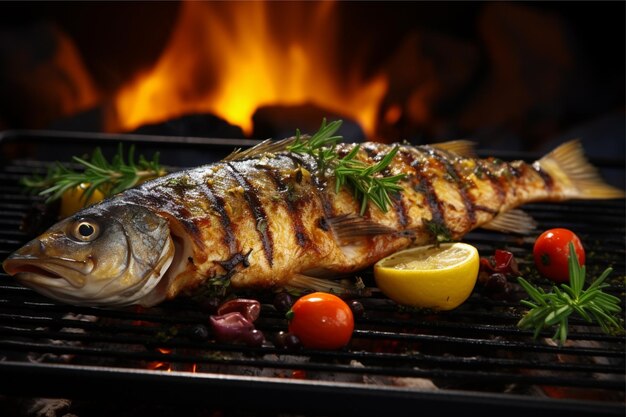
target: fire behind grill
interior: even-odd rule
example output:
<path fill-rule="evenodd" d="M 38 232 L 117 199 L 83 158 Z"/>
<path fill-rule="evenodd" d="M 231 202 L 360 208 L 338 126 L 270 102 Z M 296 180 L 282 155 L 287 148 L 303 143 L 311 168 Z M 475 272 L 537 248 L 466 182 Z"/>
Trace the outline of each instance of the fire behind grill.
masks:
<path fill-rule="evenodd" d="M 199 337 L 193 332 L 207 323 L 207 315 L 182 298 L 142 312 L 135 309 L 112 310 L 74 307 L 56 303 L 16 283 L 2 271 L 0 275 L 0 395 L 82 398 L 111 401 L 136 398 L 184 404 L 203 403 L 215 408 L 248 410 L 260 414 L 279 411 L 310 415 L 387 415 L 414 415 L 417 410 L 437 410 L 439 414 L 455 411 L 517 415 L 538 412 L 573 415 L 624 415 L 624 337 L 606 335 L 595 325 L 571 319 L 569 344 L 560 348 L 549 341 L 550 331 L 535 341 L 530 332 L 518 330 L 515 325 L 523 312 L 517 301 L 525 296 L 516 285 L 510 298 L 490 299 L 479 286 L 467 303 L 450 312 L 436 313 L 400 308 L 377 292 L 361 300 L 367 313 L 357 321 L 352 343 L 342 351 L 284 351 L 269 343 L 259 348 L 220 343 Z M 36 132 L 15 132 L 2 137 L 0 181 L 0 261 L 28 239 L 19 226 L 37 199 L 23 194 L 17 181 L 23 176 L 44 172 L 53 159 L 66 161 L 72 156 L 90 152 L 97 145 L 110 155 L 120 142 L 137 144 L 138 151 L 147 155 L 160 149 L 163 163 L 173 166 L 192 166 L 221 159 L 235 147 L 251 146 L 254 141 Z M 554 227 L 569 227 L 582 237 L 588 252 L 588 270 L 596 275 L 608 265 L 614 266 L 612 293 L 624 298 L 625 212 L 624 201 L 528 204 L 524 209 L 539 222 L 538 230 Z M 499 248 L 514 252 L 523 271 L 531 266 L 532 237 L 522 237 L 478 230 L 463 239 L 475 245 L 484 257 Z M 285 319 L 272 307 L 269 295 L 260 295 L 264 310 L 257 324 L 270 342 L 279 331 L 287 329 Z M 604 161 L 604 169 L 623 169 L 623 162 Z M 373 287 L 370 270 L 359 275 Z M 509 160 L 520 155 L 498 155 Z"/>

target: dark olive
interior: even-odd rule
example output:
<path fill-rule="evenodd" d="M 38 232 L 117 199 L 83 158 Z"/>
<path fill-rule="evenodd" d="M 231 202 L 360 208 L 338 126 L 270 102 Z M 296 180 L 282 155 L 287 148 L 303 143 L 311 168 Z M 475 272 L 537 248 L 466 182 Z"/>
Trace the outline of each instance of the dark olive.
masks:
<path fill-rule="evenodd" d="M 273 304 L 277 311 L 281 313 L 286 313 L 291 307 L 294 301 L 292 297 L 289 293 L 285 292 L 279 292 L 274 298 Z"/>
<path fill-rule="evenodd" d="M 251 347 L 261 347 L 265 341 L 265 339 L 264 335 L 262 331 L 257 329 L 252 329 L 246 336 L 246 345 L 250 346 Z"/>
<path fill-rule="evenodd" d="M 356 300 L 351 300 L 347 303 L 350 308 L 355 318 L 359 318 L 364 316 L 365 310 L 363 305 L 360 301 Z"/>
<path fill-rule="evenodd" d="M 298 350 L 302 348 L 302 344 L 299 338 L 295 334 L 288 332 L 280 331 L 276 337 L 276 346 L 280 348 L 286 349 L 292 351 Z"/>

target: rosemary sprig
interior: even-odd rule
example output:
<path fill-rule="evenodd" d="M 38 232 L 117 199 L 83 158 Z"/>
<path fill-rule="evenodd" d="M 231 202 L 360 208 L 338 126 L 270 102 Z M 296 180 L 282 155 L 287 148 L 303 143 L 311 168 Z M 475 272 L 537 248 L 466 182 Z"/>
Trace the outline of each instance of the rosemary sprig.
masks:
<path fill-rule="evenodd" d="M 318 169 L 322 175 L 326 175 L 326 169 L 339 158 L 336 152 L 336 146 L 343 137 L 335 134 L 343 122 L 339 120 L 326 124 L 326 119 L 323 119 L 320 129 L 312 137 L 302 136 L 299 130 L 296 130 L 296 139 L 294 143 L 287 148 L 294 153 L 308 154 L 312 156 L 316 159 L 318 165 Z"/>
<path fill-rule="evenodd" d="M 399 149 L 396 145 L 387 155 L 374 165 L 369 165 L 355 158 L 360 150 L 360 145 L 355 146 L 346 156 L 340 158 L 335 147 L 343 137 L 335 134 L 341 125 L 342 121 L 336 121 L 326 124 L 325 118 L 318 132 L 309 138 L 303 138 L 297 130 L 296 135 L 296 141 L 287 148 L 293 152 L 312 155 L 316 160 L 319 172 L 323 177 L 330 174 L 335 176 L 337 193 L 343 185 L 353 189 L 356 198 L 361 201 L 360 215 L 364 214 L 369 202 L 373 202 L 381 211 L 386 212 L 391 201 L 389 193 L 400 191 L 402 187 L 397 183 L 405 176 L 401 174 L 392 176 L 384 176 L 380 174 L 391 162 L 397 153 Z"/>
<path fill-rule="evenodd" d="M 522 329 L 534 329 L 534 338 L 538 337 L 541 331 L 545 328 L 557 325 L 556 331 L 553 337 L 561 345 L 567 340 L 568 330 L 568 319 L 571 314 L 576 313 L 588 322 L 596 321 L 605 333 L 616 334 L 624 332 L 623 322 L 615 315 L 621 311 L 619 298 L 602 291 L 609 285 L 603 282 L 612 273 L 612 268 L 608 268 L 584 291 L 586 268 L 579 265 L 577 256 L 572 243 L 570 243 L 568 264 L 569 270 L 569 285 L 560 283 L 560 288 L 555 285 L 549 293 L 544 292 L 542 288 L 534 286 L 522 278 L 518 278 L 519 283 L 529 295 L 532 301 L 522 300 L 522 304 L 530 308 L 518 323 L 518 327 Z"/>
<path fill-rule="evenodd" d="M 81 165 L 81 169 L 73 170 L 58 162 L 49 169 L 45 177 L 35 175 L 21 180 L 22 185 L 31 191 L 47 197 L 46 202 L 50 202 L 60 198 L 66 191 L 82 184 L 86 185 L 82 197 L 86 202 L 97 189 L 106 196 L 112 195 L 134 186 L 143 179 L 164 175 L 165 171 L 159 164 L 159 154 L 155 153 L 152 160 L 147 160 L 142 154 L 135 162 L 134 151 L 134 146 L 130 146 L 126 163 L 124 156 L 123 145 L 120 144 L 116 153 L 109 164 L 99 147 L 94 150 L 89 160 L 74 156 L 73 161 Z"/>
<path fill-rule="evenodd" d="M 360 214 L 363 215 L 367 207 L 368 202 L 371 201 L 377 205 L 382 211 L 387 211 L 387 206 L 392 203 L 388 193 L 399 191 L 403 188 L 396 183 L 405 176 L 401 174 L 387 177 L 375 175 L 388 166 L 398 151 L 398 147 L 394 147 L 384 158 L 374 165 L 369 165 L 359 160 L 354 159 L 361 147 L 357 145 L 352 149 L 350 153 L 340 160 L 335 168 L 336 182 L 336 193 L 343 186 L 347 184 L 354 190 L 355 195 L 361 202 Z"/>

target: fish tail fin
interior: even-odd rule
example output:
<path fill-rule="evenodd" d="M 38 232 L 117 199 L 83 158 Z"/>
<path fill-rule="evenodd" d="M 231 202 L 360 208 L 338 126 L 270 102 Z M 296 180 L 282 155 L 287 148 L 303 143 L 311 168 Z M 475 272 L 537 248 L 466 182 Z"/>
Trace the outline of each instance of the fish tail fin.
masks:
<path fill-rule="evenodd" d="M 571 198 L 588 199 L 607 199 L 624 198 L 625 194 L 623 190 L 608 184 L 602 179 L 598 171 L 587 159 L 581 144 L 579 140 L 572 140 L 559 146 L 536 162 L 536 163 L 556 181 L 562 184 L 567 191 L 567 197 Z"/>

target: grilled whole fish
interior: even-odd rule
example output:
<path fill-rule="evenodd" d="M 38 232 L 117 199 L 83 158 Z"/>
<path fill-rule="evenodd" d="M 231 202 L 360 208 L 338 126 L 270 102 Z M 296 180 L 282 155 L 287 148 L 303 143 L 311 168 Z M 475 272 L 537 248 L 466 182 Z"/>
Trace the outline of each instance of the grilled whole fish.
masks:
<path fill-rule="evenodd" d="M 401 191 L 393 195 L 391 207 L 385 212 L 371 203 L 360 216 L 361 203 L 346 186 L 336 192 L 333 177 L 320 172 L 313 156 L 287 151 L 289 139 L 233 154 L 221 162 L 170 174 L 121 193 L 61 221 L 8 257 L 3 264 L 5 271 L 45 295 L 71 304 L 96 306 L 153 305 L 181 294 L 190 294 L 211 282 L 228 279 L 234 288 L 270 288 L 287 286 L 319 289 L 336 277 L 368 267 L 383 257 L 411 245 L 420 245 L 441 240 L 458 240 L 477 227 L 522 232 L 532 229 L 532 219 L 515 208 L 530 201 L 608 198 L 623 198 L 624 192 L 604 183 L 586 159 L 578 142 L 567 142 L 533 164 L 519 161 L 508 163 L 492 158 L 474 159 L 468 142 L 461 141 L 415 147 L 401 145 L 384 175 L 404 174 Z M 370 142 L 361 144 L 356 158 L 373 165 L 392 150 L 390 145 Z M 339 144 L 336 149 L 340 157 L 348 154 L 356 144 Z"/>

